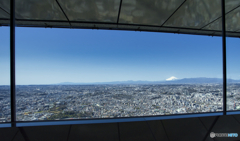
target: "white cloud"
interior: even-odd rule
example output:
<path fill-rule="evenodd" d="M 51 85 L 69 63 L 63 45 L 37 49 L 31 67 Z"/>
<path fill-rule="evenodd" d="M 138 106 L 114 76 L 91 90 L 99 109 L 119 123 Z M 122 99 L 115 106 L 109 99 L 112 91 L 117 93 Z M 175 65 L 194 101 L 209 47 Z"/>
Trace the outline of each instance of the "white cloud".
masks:
<path fill-rule="evenodd" d="M 165 80 L 169 81 L 179 79 L 173 76 Z"/>

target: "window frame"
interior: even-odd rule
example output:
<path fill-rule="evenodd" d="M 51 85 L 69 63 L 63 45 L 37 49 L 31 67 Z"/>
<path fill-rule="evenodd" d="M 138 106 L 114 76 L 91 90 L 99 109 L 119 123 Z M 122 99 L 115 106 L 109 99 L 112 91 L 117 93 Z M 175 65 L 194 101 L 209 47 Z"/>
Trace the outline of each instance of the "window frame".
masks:
<path fill-rule="evenodd" d="M 219 112 L 203 113 L 191 113 L 175 115 L 164 115 L 143 117 L 128 117 L 100 119 L 85 119 L 69 120 L 47 121 L 30 121 L 26 122 L 20 121 L 16 121 L 16 92 L 15 71 L 15 26 L 16 28 L 15 21 L 15 0 L 11 0 L 10 5 L 10 81 L 11 115 L 11 122 L 5 123 L 0 123 L 0 127 L 17 127 L 28 126 L 59 125 L 80 124 L 106 123 L 127 122 L 141 121 L 158 120 L 172 119 L 187 118 L 199 117 L 214 116 L 231 115 L 236 114 L 240 114 L 240 111 L 227 111 L 226 106 L 226 96 L 227 84 L 226 51 L 226 31 L 225 22 L 226 24 L 225 17 L 225 0 L 221 0 L 222 22 L 222 56 L 223 78 L 223 111 Z"/>

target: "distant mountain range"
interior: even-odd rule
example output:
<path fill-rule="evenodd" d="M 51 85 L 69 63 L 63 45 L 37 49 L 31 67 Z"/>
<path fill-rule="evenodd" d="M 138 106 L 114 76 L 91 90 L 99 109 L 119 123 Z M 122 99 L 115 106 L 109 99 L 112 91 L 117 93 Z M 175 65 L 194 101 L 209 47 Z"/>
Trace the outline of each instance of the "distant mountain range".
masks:
<path fill-rule="evenodd" d="M 190 78 L 176 79 L 169 81 L 131 81 L 133 80 L 125 81 L 121 81 L 105 82 L 101 82 L 85 83 L 79 83 L 65 82 L 57 84 L 55 85 L 83 85 L 100 84 L 193 84 L 210 83 L 222 83 L 222 80 L 224 79 L 218 78 L 210 78 L 201 77 L 197 78 Z M 240 83 L 240 80 L 227 79 L 227 82 L 230 83 Z"/>

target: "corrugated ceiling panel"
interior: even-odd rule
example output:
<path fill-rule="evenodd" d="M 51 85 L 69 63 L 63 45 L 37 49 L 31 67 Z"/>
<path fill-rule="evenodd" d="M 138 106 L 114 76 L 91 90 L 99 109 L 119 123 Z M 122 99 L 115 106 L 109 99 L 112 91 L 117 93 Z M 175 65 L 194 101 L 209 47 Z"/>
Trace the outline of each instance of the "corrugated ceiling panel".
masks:
<path fill-rule="evenodd" d="M 5 10 L 0 9 L 0 18 L 3 18 L 10 19 L 10 15 L 4 11 Z"/>
<path fill-rule="evenodd" d="M 123 0 L 120 14 L 119 25 L 117 25 L 117 20 L 120 4 L 120 0 L 53 0 L 16 0 L 16 22 L 17 26 L 48 27 L 79 28 L 109 29 L 124 30 L 149 31 L 162 32 L 184 33 L 217 36 L 221 35 L 221 0 L 215 0 L 214 2 L 210 0 L 187 0 L 177 11 L 177 8 L 185 1 L 183 0 Z M 240 34 L 235 33 L 240 31 L 240 8 L 233 9 L 240 5 L 240 0 L 226 0 L 226 13 L 232 10 L 234 11 L 231 12 L 226 15 L 226 28 L 228 36 L 236 36 L 240 37 Z M 0 0 L 0 18 L 4 19 L 9 18 L 10 8 L 10 0 Z M 68 20 L 57 3 L 58 2 L 71 22 L 72 26 L 66 21 Z M 10 22 L 7 20 L 0 20 L 0 24 L 3 25 Z M 169 17 L 175 10 L 176 12 L 170 19 Z M 163 27 L 159 27 L 165 22 L 166 22 Z M 203 27 L 203 30 L 198 30 Z M 89 22 L 87 23 L 80 23 L 82 22 Z M 210 23 L 215 20 L 216 22 Z"/>
<path fill-rule="evenodd" d="M 65 20 L 67 21 L 66 17 L 65 17 L 55 0 L 16 0 L 16 18 L 18 19 L 22 19 L 41 20 Z"/>
<path fill-rule="evenodd" d="M 119 23 L 142 24 L 145 25 L 156 25 L 161 26 L 172 14 L 184 1 L 185 0 L 123 0 L 122 3 L 121 11 L 119 21 Z"/>
<path fill-rule="evenodd" d="M 0 0 L 0 7 L 7 11 L 8 13 L 10 10 L 10 0 Z"/>
<path fill-rule="evenodd" d="M 6 12 L 9 12 L 10 8 L 10 0 L 0 0 L 0 8 L 1 6 L 0 11 L 0 19 L 2 18 L 5 19 L 10 19 L 10 15 Z M 1 25 L 9 25 L 10 24 L 10 20 L 0 20 L 0 26 Z M 3 9 L 5 10 L 2 10 Z"/>
<path fill-rule="evenodd" d="M 214 2 L 210 0 L 187 0 L 182 6 L 164 25 L 165 26 L 177 27 L 192 28 L 200 28 L 219 17 L 220 15 L 221 17 L 221 0 L 214 0 Z"/>
<path fill-rule="evenodd" d="M 238 8 L 226 15 L 226 31 L 236 31 L 240 29 L 240 7 Z"/>
<path fill-rule="evenodd" d="M 232 32 L 236 31 L 240 29 L 240 7 L 227 14 L 225 20 L 226 18 L 226 31 L 232 31 Z M 221 30 L 222 26 L 222 18 L 220 18 L 211 24 L 205 27 L 204 29 L 213 30 Z"/>
<path fill-rule="evenodd" d="M 65 12 L 68 17 L 70 21 L 82 21 L 101 22 L 117 22 L 118 13 L 120 4 L 120 0 L 58 0 L 61 6 Z"/>

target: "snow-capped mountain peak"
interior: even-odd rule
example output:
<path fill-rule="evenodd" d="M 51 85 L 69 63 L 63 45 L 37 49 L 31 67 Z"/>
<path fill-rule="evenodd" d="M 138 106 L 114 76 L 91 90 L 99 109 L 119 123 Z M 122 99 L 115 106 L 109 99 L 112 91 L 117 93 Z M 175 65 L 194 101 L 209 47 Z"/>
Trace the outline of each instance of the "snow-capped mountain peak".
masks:
<path fill-rule="evenodd" d="M 173 76 L 167 79 L 165 80 L 170 81 L 178 79 L 177 78 Z"/>

